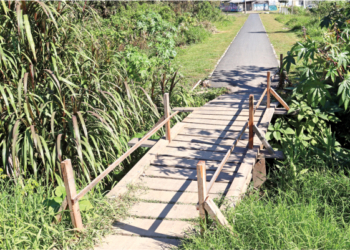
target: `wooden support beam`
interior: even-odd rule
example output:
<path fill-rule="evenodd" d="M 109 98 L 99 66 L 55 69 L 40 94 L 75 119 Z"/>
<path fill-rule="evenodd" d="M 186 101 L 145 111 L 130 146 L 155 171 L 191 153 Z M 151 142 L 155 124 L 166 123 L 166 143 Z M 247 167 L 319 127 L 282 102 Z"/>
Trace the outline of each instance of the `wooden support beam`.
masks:
<path fill-rule="evenodd" d="M 78 202 L 73 202 L 72 198 L 76 196 L 76 189 L 75 184 L 74 175 L 70 159 L 68 159 L 62 162 L 61 161 L 61 166 L 64 182 L 67 195 L 67 199 L 70 211 L 71 219 L 74 226 L 74 228 L 79 229 L 77 230 L 82 230 L 83 228 L 82 220 Z"/>
<path fill-rule="evenodd" d="M 251 94 L 249 97 L 249 119 L 248 123 L 249 131 L 249 149 L 253 149 L 254 142 L 253 140 L 254 134 L 253 134 L 254 116 L 254 95 Z"/>
<path fill-rule="evenodd" d="M 206 220 L 206 216 L 205 212 L 204 203 L 207 197 L 206 182 L 206 170 L 205 161 L 199 161 L 197 165 L 197 175 L 198 191 L 199 211 L 199 213 L 201 221 L 201 227 L 200 231 L 202 235 L 203 234 L 205 230 Z"/>
<path fill-rule="evenodd" d="M 290 109 L 288 105 L 287 106 L 287 102 L 286 104 L 283 99 L 279 96 L 277 92 L 275 92 L 271 87 L 270 92 L 279 102 L 287 111 Z"/>
<path fill-rule="evenodd" d="M 262 158 L 258 160 L 254 166 L 253 171 L 253 180 L 254 188 L 260 188 L 262 184 L 266 181 L 266 163 L 265 158 Z"/>
<path fill-rule="evenodd" d="M 185 112 L 192 112 L 197 110 L 201 108 L 202 107 L 176 107 L 172 108 L 172 111 Z"/>
<path fill-rule="evenodd" d="M 295 112 L 288 113 L 289 111 L 284 108 L 276 108 L 274 114 L 275 115 L 296 115 L 301 111 L 299 110 L 293 111 Z"/>
<path fill-rule="evenodd" d="M 256 134 L 269 153 L 272 155 L 274 154 L 274 150 L 273 149 L 266 139 L 265 136 L 265 134 L 255 125 L 253 125 L 253 130 Z"/>
<path fill-rule="evenodd" d="M 270 91 L 271 85 L 270 87 L 271 82 L 270 71 L 268 71 L 267 74 L 267 108 L 270 108 Z"/>
<path fill-rule="evenodd" d="M 164 118 L 167 119 L 170 115 L 169 97 L 169 94 L 167 93 L 164 94 L 164 100 L 163 98 L 164 104 Z M 166 122 L 165 126 L 166 136 L 166 141 L 167 139 L 170 143 L 172 141 L 171 137 L 170 128 L 171 130 L 170 123 L 170 119 Z"/>
<path fill-rule="evenodd" d="M 213 220 L 218 222 L 221 225 L 227 227 L 230 225 L 220 210 L 209 196 L 204 203 L 204 207 L 205 209 Z"/>
<path fill-rule="evenodd" d="M 263 149 L 259 151 L 259 155 L 258 157 L 259 159 L 263 158 L 268 159 L 277 159 L 281 160 L 285 159 L 284 155 L 282 151 L 274 151 L 274 154 L 270 154 L 268 151 Z"/>
<path fill-rule="evenodd" d="M 65 199 L 64 199 L 62 204 L 58 211 L 56 216 L 55 219 L 56 219 L 54 223 L 55 224 L 57 224 L 61 222 L 63 215 L 64 209 L 65 211 L 68 205 L 67 197 L 67 195 Z"/>

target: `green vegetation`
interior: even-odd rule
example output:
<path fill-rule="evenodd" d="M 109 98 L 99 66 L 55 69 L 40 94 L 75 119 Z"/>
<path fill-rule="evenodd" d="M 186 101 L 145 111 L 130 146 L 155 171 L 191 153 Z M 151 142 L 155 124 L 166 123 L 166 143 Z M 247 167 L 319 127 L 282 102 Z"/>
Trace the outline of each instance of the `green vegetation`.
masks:
<path fill-rule="evenodd" d="M 275 32 L 283 32 L 276 35 L 271 32 L 271 26 L 267 30 L 276 42 L 292 37 L 291 31 L 299 35 L 299 41 L 291 47 L 283 62 L 288 74 L 294 66 L 296 76 L 281 93 L 288 102 L 291 108 L 290 112 L 299 111 L 298 115 L 279 117 L 273 121 L 266 135 L 275 148 L 283 149 L 285 156 L 285 161 L 268 161 L 268 180 L 259 191 L 249 189 L 248 194 L 235 209 L 224 211 L 230 224 L 230 230 L 218 226 L 208 227 L 204 235 L 193 234 L 184 239 L 181 249 L 217 249 L 250 248 L 256 249 L 269 248 L 283 249 L 296 248 L 300 249 L 310 248 L 343 249 L 350 247 L 350 229 L 349 225 L 350 213 L 350 205 L 347 198 L 350 183 L 348 166 L 350 161 L 349 142 L 349 83 L 349 30 L 350 8 L 337 3 L 320 3 L 319 7 L 309 12 L 299 11 L 298 15 L 274 16 L 278 20 L 287 24 L 291 29 L 285 32 L 277 27 Z M 270 17 L 261 16 L 263 20 L 273 23 Z M 281 51 L 286 49 L 280 46 Z"/>
<path fill-rule="evenodd" d="M 216 29 L 214 24 L 221 28 L 235 25 L 235 20 L 222 15 L 212 2 L 187 3 L 87 2 L 7 2 L 0 0 L 0 152 L 0 185 L 2 190 L 0 212 L 0 249 L 22 249 L 49 248 L 64 249 L 68 247 L 81 249 L 92 248 L 95 240 L 109 231 L 112 220 L 125 214 L 126 207 L 133 201 L 130 197 L 106 202 L 104 195 L 130 168 L 147 150 L 139 149 L 80 202 L 86 231 L 80 235 L 73 232 L 68 211 L 64 212 L 62 222 L 57 224 L 55 218 L 65 195 L 63 188 L 60 163 L 64 159 L 71 158 L 78 190 L 93 179 L 128 148 L 127 143 L 134 136 L 141 136 L 152 127 L 162 114 L 162 95 L 169 91 L 171 106 L 200 106 L 224 92 L 224 88 L 209 90 L 202 94 L 190 90 L 191 84 L 183 84 L 183 77 L 190 77 L 189 72 L 181 73 L 181 62 L 174 62 L 180 46 L 187 46 L 194 43 L 199 44 L 211 38 L 212 34 Z M 160 131 L 154 138 L 159 138 L 165 131 Z M 173 122 L 180 120 L 182 116 L 176 116 Z M 210 68 L 217 62 L 211 62 Z"/>

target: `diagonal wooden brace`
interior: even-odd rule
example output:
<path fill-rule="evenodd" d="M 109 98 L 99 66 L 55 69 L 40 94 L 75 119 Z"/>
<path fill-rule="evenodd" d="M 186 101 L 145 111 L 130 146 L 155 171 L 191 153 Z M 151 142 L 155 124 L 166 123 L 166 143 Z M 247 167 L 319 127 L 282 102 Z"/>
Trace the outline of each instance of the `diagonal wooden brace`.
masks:
<path fill-rule="evenodd" d="M 273 155 L 275 153 L 273 149 L 266 139 L 265 136 L 265 135 L 254 123 L 253 128 L 253 129 L 256 134 L 262 143 L 270 154 Z"/>
<path fill-rule="evenodd" d="M 223 226 L 229 226 L 229 223 L 214 202 L 210 197 L 207 197 L 207 198 L 204 203 L 204 207 L 205 209 L 213 220 L 218 222 Z"/>
<path fill-rule="evenodd" d="M 286 102 L 278 95 L 278 94 L 274 89 L 270 88 L 270 92 L 281 104 L 287 111 L 290 109 Z"/>

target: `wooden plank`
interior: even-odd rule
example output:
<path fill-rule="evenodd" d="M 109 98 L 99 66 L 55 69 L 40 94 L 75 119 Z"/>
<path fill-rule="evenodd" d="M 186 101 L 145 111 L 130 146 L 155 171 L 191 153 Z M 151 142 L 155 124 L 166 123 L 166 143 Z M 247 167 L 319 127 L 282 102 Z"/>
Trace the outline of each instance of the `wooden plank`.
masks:
<path fill-rule="evenodd" d="M 173 191 L 186 192 L 193 192 L 197 193 L 198 189 L 197 188 L 197 181 L 187 180 L 176 180 L 160 178 L 154 178 L 144 177 L 140 180 L 139 184 L 144 185 L 150 189 L 155 190 Z M 225 192 L 228 188 L 229 187 L 229 183 L 216 183 L 213 188 L 212 188 L 210 193 L 214 193 L 221 194 Z"/>
<path fill-rule="evenodd" d="M 206 169 L 205 162 L 203 161 L 199 161 L 196 167 L 197 180 L 198 190 L 199 215 L 200 217 L 200 233 L 203 234 L 205 230 L 206 224 L 206 215 L 204 205 L 205 200 L 207 196 L 206 183 Z"/>
<path fill-rule="evenodd" d="M 198 161 L 197 159 L 191 159 L 175 157 L 165 156 L 160 156 L 152 162 L 153 167 L 154 166 L 163 166 L 174 167 L 192 169 L 196 169 L 196 165 Z M 206 161 L 207 172 L 208 171 L 215 171 L 220 164 L 220 162 L 216 161 Z M 240 163 L 234 162 L 226 163 L 223 168 L 223 171 L 230 172 L 235 171 L 236 166 Z"/>
<path fill-rule="evenodd" d="M 215 112 L 221 112 L 218 114 L 227 114 L 231 115 L 231 113 L 227 113 L 230 112 L 232 112 L 232 114 L 244 114 L 244 112 L 249 112 L 249 107 L 245 108 L 233 108 L 221 107 L 218 105 L 209 105 L 207 106 L 203 106 L 201 107 L 197 110 L 194 112 L 206 112 L 210 113 Z M 262 112 L 264 111 L 266 107 L 259 107 L 257 111 Z M 278 103 L 277 104 L 278 106 Z M 221 113 L 222 112 L 224 113 Z"/>
<path fill-rule="evenodd" d="M 229 94 L 225 95 L 221 95 L 214 100 L 219 99 L 219 100 L 222 99 L 249 99 L 249 95 L 251 94 Z M 256 97 L 261 96 L 262 90 L 261 93 L 252 94 Z"/>
<path fill-rule="evenodd" d="M 189 135 L 177 135 L 169 146 L 172 147 L 181 147 L 195 149 L 205 150 L 218 151 L 222 151 L 227 148 L 229 148 L 229 146 L 232 146 L 235 140 L 234 139 L 216 138 L 218 139 L 213 138 L 201 137 L 196 136 L 196 137 Z M 148 140 L 141 144 L 141 147 L 146 147 L 150 148 L 154 146 L 157 142 L 159 140 Z M 134 138 L 128 142 L 128 145 L 131 146 L 135 145 L 136 143 L 140 141 L 140 138 Z M 205 149 L 205 144 L 212 145 L 217 145 L 218 147 L 214 150 L 210 149 L 214 147 L 212 147 Z M 240 141 L 238 146 L 241 147 L 246 147 L 243 145 L 244 141 Z M 192 145 L 187 145 L 185 144 L 186 142 Z M 239 150 L 244 150 L 242 149 L 238 148 L 236 149 Z M 201 145 L 196 145 L 196 144 L 200 144 Z M 275 158 L 280 158 L 278 157 L 280 156 L 276 157 Z M 256 143 L 253 145 L 257 145 Z M 274 158 L 274 157 L 270 157 L 270 158 Z M 222 150 L 221 149 L 222 146 Z"/>
<path fill-rule="evenodd" d="M 197 173 L 194 169 L 163 166 L 150 166 L 145 172 L 144 176 L 151 177 L 163 178 L 172 179 L 195 180 L 197 180 Z M 227 170 L 220 173 L 216 181 L 217 182 L 231 182 L 233 179 L 233 175 L 235 170 L 239 168 L 239 164 L 236 164 L 236 168 L 232 168 L 231 172 Z M 215 172 L 213 171 L 208 171 L 206 177 L 208 182 L 209 181 L 210 181 L 213 176 Z"/>
<path fill-rule="evenodd" d="M 233 139 L 235 140 L 239 134 L 239 131 L 223 131 L 217 130 L 203 129 L 189 128 L 185 127 L 180 133 L 180 135 L 191 136 L 196 136 L 206 138 L 226 139 Z M 248 140 L 248 133 L 246 133 L 242 136 L 241 140 Z"/>
<path fill-rule="evenodd" d="M 122 235 L 109 235 L 104 238 L 102 243 L 101 243 L 94 248 L 96 250 L 105 250 L 128 249 L 140 249 L 144 250 L 165 249 L 171 249 L 175 247 L 181 243 L 179 239 L 160 237 L 153 238 L 149 237 L 133 237 Z"/>
<path fill-rule="evenodd" d="M 208 198 L 204 203 L 204 205 L 205 209 L 213 220 L 217 222 L 221 225 L 227 227 L 229 227 L 229 224 L 225 217 L 221 212 L 214 202 L 209 196 Z"/>
<path fill-rule="evenodd" d="M 193 204 L 197 204 L 198 200 L 198 194 L 194 192 L 183 192 L 173 191 L 151 190 L 143 190 L 138 192 L 137 191 L 136 195 L 140 200 L 147 201 L 154 201 L 172 203 Z M 214 198 L 218 198 L 222 195 L 218 194 L 214 194 L 216 193 L 210 195 Z"/>
<path fill-rule="evenodd" d="M 242 117 L 239 119 L 234 119 L 239 117 L 235 117 L 232 119 L 228 120 L 212 119 L 203 117 L 201 118 L 189 117 L 185 118 L 182 122 L 187 123 L 191 123 L 202 124 L 220 126 L 226 126 L 224 127 L 231 126 L 238 126 L 240 127 L 246 123 L 244 122 L 247 122 L 249 117 L 248 116 L 246 117 Z M 262 117 L 260 116 L 255 116 L 256 120 L 258 120 Z"/>
<path fill-rule="evenodd" d="M 120 235 L 132 236 L 153 237 L 161 237 L 159 238 L 168 237 L 183 238 L 186 231 L 193 230 L 193 223 L 186 221 L 164 220 L 154 219 L 136 218 L 128 217 L 130 218 L 113 223 L 113 233 Z M 197 193 L 196 195 L 196 201 L 197 199 Z M 133 238 L 129 239 L 132 240 Z"/>
<path fill-rule="evenodd" d="M 189 135 L 179 135 L 174 139 L 183 142 L 199 143 L 206 144 L 214 145 L 231 146 L 235 143 L 236 139 L 217 138 L 213 138 L 204 136 L 200 136 L 194 135 L 195 136 Z M 236 147 L 245 148 L 248 146 L 248 142 L 242 139 L 237 142 L 237 143 Z M 254 142 L 254 146 L 259 145 L 260 145 L 259 141 Z"/>
<path fill-rule="evenodd" d="M 230 115 L 220 115 L 213 113 L 215 114 L 211 114 L 196 112 L 187 116 L 186 119 L 204 119 L 217 120 L 232 121 L 236 120 L 247 121 L 249 117 L 249 116 L 248 112 L 246 115 L 237 115 L 232 116 Z M 260 117 L 264 113 L 260 112 L 259 113 L 255 113 L 255 117 Z"/>
<path fill-rule="evenodd" d="M 70 213 L 71 218 L 74 228 L 75 228 L 79 231 L 83 229 L 83 227 L 81 215 L 78 202 L 74 203 L 71 199 L 76 196 L 76 189 L 74 175 L 70 159 L 66 159 L 66 160 L 61 162 L 61 168 L 65 186 Z"/>
<path fill-rule="evenodd" d="M 176 107 L 171 109 L 173 110 L 171 111 L 186 112 L 192 112 L 200 109 L 202 107 Z"/>
<path fill-rule="evenodd" d="M 163 219 L 163 218 L 170 219 L 194 219 L 198 217 L 198 213 L 196 209 L 195 205 L 174 204 L 154 203 L 143 202 L 139 202 L 129 209 L 129 214 L 133 216 L 152 218 Z"/>
<path fill-rule="evenodd" d="M 220 125 L 205 124 L 199 123 L 184 123 L 187 125 L 184 127 L 189 128 L 204 129 L 211 130 L 230 131 L 241 131 L 241 130 L 245 124 L 245 122 L 243 121 L 236 121 L 231 125 L 224 126 Z"/>
<path fill-rule="evenodd" d="M 208 103 L 206 104 L 202 107 L 209 108 L 219 108 L 232 109 L 236 109 L 243 110 L 241 109 L 248 110 L 249 108 L 249 104 L 245 104 L 241 105 L 233 104 L 223 102 L 221 103 L 214 103 L 216 104 Z M 264 106 L 258 106 L 260 107 L 256 110 L 265 110 L 266 108 L 266 106 L 262 105 Z"/>
<path fill-rule="evenodd" d="M 124 194 L 128 189 L 128 185 L 129 185 L 135 182 L 143 172 L 145 167 L 149 165 L 156 157 L 157 156 L 159 151 L 165 148 L 169 143 L 169 141 L 162 139 L 160 139 L 138 162 L 123 178 L 107 195 L 108 198 L 112 198 L 117 197 Z M 176 137 L 176 136 L 183 128 L 184 124 L 182 123 L 178 123 L 172 128 L 171 133 L 172 133 L 172 137 Z"/>
<path fill-rule="evenodd" d="M 170 143 L 168 147 L 179 148 L 193 149 L 196 150 L 208 151 L 227 152 L 227 150 L 231 149 L 232 145 L 221 145 L 211 144 L 192 142 L 194 143 L 183 141 L 172 141 L 172 143 Z M 245 153 L 246 149 L 242 147 L 235 147 L 235 150 L 234 148 L 233 153 Z"/>
<path fill-rule="evenodd" d="M 235 141 L 235 139 L 216 138 L 215 136 L 214 138 L 203 136 L 199 136 L 196 134 L 180 134 L 173 140 L 177 141 L 195 143 L 199 143 L 212 145 L 231 146 L 232 146 Z"/>
<path fill-rule="evenodd" d="M 194 150 L 185 149 L 177 148 L 171 148 L 167 147 L 165 150 L 158 153 L 159 156 L 171 156 L 175 157 L 186 158 L 202 160 L 220 161 L 224 158 L 225 154 L 226 153 L 208 151 Z M 244 154 L 240 153 L 235 153 L 237 154 L 233 154 L 229 157 L 228 162 L 242 162 L 244 158 Z"/>

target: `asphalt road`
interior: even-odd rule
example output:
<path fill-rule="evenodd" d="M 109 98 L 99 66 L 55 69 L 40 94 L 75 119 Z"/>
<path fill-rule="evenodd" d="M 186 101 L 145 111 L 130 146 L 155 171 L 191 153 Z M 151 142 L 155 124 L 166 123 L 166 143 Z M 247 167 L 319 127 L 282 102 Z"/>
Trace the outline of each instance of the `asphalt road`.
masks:
<path fill-rule="evenodd" d="M 250 93 L 255 92 L 262 92 L 266 85 L 266 77 L 267 71 L 271 71 L 272 75 L 278 67 L 278 63 L 264 28 L 260 19 L 259 14 L 250 14 L 247 20 L 237 36 L 230 46 L 225 55 L 220 62 L 214 72 L 210 80 L 211 87 L 228 87 L 234 92 Z"/>

